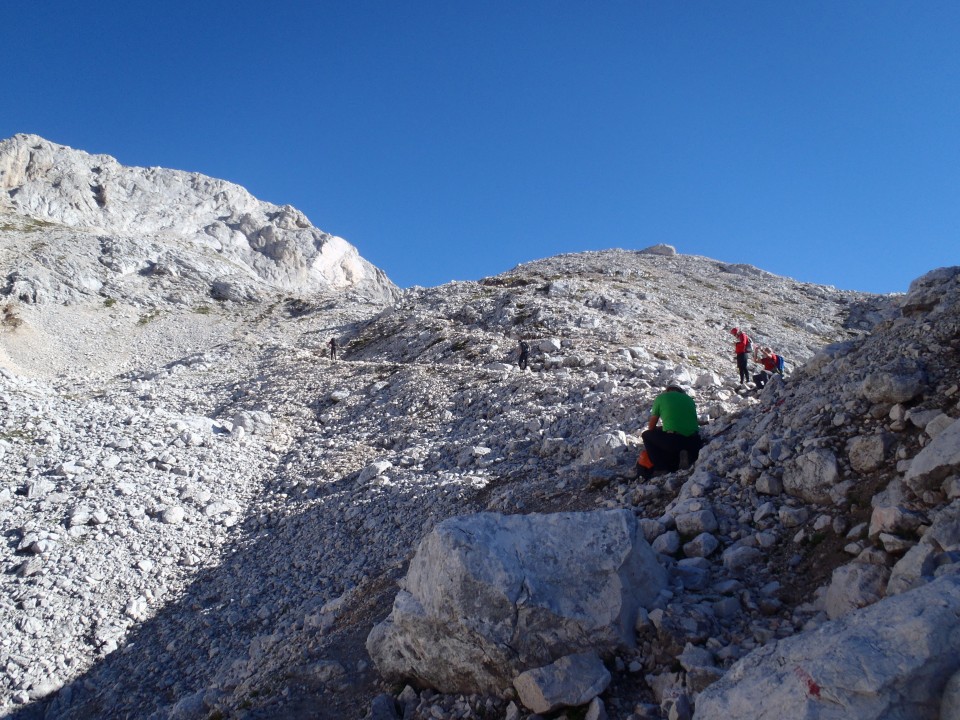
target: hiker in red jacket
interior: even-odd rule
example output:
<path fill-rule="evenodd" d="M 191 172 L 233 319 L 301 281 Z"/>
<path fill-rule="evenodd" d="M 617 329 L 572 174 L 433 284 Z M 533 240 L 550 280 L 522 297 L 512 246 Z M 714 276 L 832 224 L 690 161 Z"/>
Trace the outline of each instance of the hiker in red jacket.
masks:
<path fill-rule="evenodd" d="M 752 341 L 746 333 L 741 331 L 738 327 L 733 327 L 730 332 L 735 337 L 736 343 L 735 347 L 736 361 L 739 373 L 739 383 L 742 387 L 750 378 L 747 364 L 748 360 L 748 355 L 752 348 Z"/>
<path fill-rule="evenodd" d="M 764 347 L 754 354 L 754 361 L 764 368 L 752 377 L 757 390 L 761 390 L 774 374 L 778 371 L 779 359 L 770 347 Z"/>

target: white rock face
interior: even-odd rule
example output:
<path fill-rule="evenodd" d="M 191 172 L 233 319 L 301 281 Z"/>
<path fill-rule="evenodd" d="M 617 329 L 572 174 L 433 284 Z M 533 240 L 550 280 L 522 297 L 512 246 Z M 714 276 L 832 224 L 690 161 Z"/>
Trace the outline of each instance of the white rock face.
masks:
<path fill-rule="evenodd" d="M 355 248 L 342 239 L 315 229 L 303 214 L 291 207 L 260 202 L 238 185 L 197 174 L 165 169 L 125 167 L 107 155 L 92 155 L 58 145 L 32 135 L 18 135 L 0 142 L 0 190 L 6 198 L 7 210 L 32 219 L 90 234 L 100 246 L 99 263 L 88 264 L 73 278 L 85 291 L 99 292 L 115 273 L 124 276 L 134 272 L 167 276 L 204 275 L 208 286 L 216 281 L 224 292 L 225 276 L 235 273 L 234 285 L 300 291 L 359 288 L 388 300 L 394 289 L 383 273 L 361 258 Z M 35 295 L 50 278 L 24 276 L 19 292 Z M 149 239 L 156 247 L 148 249 L 144 240 Z"/>
<path fill-rule="evenodd" d="M 638 608 L 652 601 L 664 586 L 665 575 L 635 523 L 633 515 L 622 511 L 549 515 L 505 516 L 489 513 L 446 520 L 421 542 L 389 617 L 371 632 L 366 645 L 380 672 L 387 678 L 419 680 L 446 692 L 474 692 L 503 693 L 521 672 L 548 664 L 576 650 L 594 649 L 605 652 L 634 645 L 633 629 Z"/>
<path fill-rule="evenodd" d="M 901 403 L 909 401 L 916 397 L 922 390 L 925 384 L 923 374 L 915 369 L 901 366 L 894 370 L 883 370 L 872 373 L 865 378 L 861 387 L 861 391 L 866 399 L 875 403 Z"/>

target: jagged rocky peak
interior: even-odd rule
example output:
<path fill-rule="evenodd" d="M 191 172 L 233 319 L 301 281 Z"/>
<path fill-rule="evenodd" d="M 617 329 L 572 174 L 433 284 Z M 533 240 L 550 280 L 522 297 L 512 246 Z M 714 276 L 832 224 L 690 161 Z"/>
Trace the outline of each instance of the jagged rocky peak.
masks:
<path fill-rule="evenodd" d="M 0 142 L 0 212 L 99 236 L 115 254 L 128 255 L 131 263 L 120 259 L 118 264 L 143 269 L 143 262 L 157 262 L 123 241 L 135 239 L 140 247 L 151 241 L 155 246 L 154 255 L 172 252 L 183 262 L 187 251 L 209 258 L 211 251 L 266 286 L 286 291 L 305 292 L 321 289 L 360 289 L 387 298 L 396 291 L 384 273 L 362 258 L 351 243 L 315 228 L 303 213 L 290 206 L 279 206 L 260 201 L 236 184 L 198 174 L 160 168 L 126 167 L 108 155 L 92 155 L 32 135 L 20 134 Z M 225 266 L 220 274 L 230 274 Z"/>

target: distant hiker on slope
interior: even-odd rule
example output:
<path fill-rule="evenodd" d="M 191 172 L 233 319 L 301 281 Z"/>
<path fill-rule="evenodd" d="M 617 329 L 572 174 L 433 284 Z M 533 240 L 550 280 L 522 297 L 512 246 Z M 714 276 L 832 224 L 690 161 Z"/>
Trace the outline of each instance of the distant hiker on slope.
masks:
<path fill-rule="evenodd" d="M 328 343 L 329 347 L 329 356 L 332 361 L 337 361 L 337 343 L 336 338 L 331 338 Z"/>
<path fill-rule="evenodd" d="M 782 362 L 779 356 L 773 352 L 770 347 L 762 347 L 754 355 L 754 362 L 761 365 L 763 368 L 759 373 L 754 375 L 753 378 L 757 390 L 761 390 L 774 374 L 782 372 Z"/>
<path fill-rule="evenodd" d="M 739 384 L 742 386 L 749 381 L 750 377 L 747 364 L 748 356 L 752 349 L 752 341 L 746 333 L 741 331 L 738 327 L 733 327 L 730 332 L 735 338 L 736 343 L 735 347 L 736 361 L 739 374 Z"/>
<path fill-rule="evenodd" d="M 645 472 L 643 466 L 638 467 L 639 472 L 647 477 L 656 471 L 672 471 L 689 468 L 697 459 L 702 443 L 699 433 L 699 425 L 695 403 L 678 384 L 672 383 L 655 398 L 647 428 L 641 435 L 645 450 L 653 466 Z M 662 422 L 662 427 L 657 426 Z"/>
<path fill-rule="evenodd" d="M 519 350 L 518 365 L 521 370 L 525 370 L 528 364 L 529 346 L 527 342 L 523 340 L 520 340 L 519 345 Z"/>

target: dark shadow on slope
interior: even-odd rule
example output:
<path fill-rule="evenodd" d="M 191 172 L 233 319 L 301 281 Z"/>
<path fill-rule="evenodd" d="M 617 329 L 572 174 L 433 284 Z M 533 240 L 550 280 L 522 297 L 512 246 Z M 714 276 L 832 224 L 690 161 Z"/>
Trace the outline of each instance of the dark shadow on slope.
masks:
<path fill-rule="evenodd" d="M 23 707 L 6 716 L 12 720 L 36 720 L 40 718 L 148 718 L 161 709 L 165 718 L 177 702 L 194 695 L 193 711 L 182 717 L 363 718 L 376 691 L 378 679 L 362 645 L 372 625 L 387 616 L 406 557 L 422 531 L 413 527 L 382 567 L 366 556 L 377 536 L 369 527 L 369 518 L 395 514 L 399 517 L 414 517 L 424 488 L 383 491 L 363 513 L 351 512 L 357 501 L 355 490 L 334 489 L 333 484 L 313 487 L 320 496 L 310 509 L 264 525 L 252 514 L 218 566 L 200 571 L 181 597 L 167 604 L 151 619 L 131 629 L 120 648 L 104 658 L 54 696 Z M 221 685 L 242 710 L 229 712 L 201 702 L 198 692 L 213 684 Z M 350 599 L 330 629 L 316 621 L 324 604 L 351 590 Z M 237 658 L 250 662 L 249 671 L 237 675 L 249 680 L 239 685 L 224 678 Z M 460 501 L 459 508 L 472 512 L 474 503 Z M 282 641 L 271 645 L 271 635 L 281 633 Z M 337 567 L 336 558 L 347 559 Z"/>

